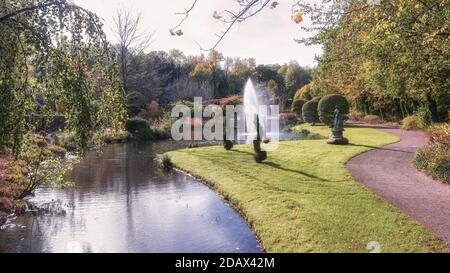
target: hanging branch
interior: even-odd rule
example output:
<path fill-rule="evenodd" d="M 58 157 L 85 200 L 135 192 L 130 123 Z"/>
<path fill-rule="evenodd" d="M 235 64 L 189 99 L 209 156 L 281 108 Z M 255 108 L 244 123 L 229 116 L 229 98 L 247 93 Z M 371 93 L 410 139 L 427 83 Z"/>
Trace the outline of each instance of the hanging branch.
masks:
<path fill-rule="evenodd" d="M 66 4 L 65 1 L 51 1 L 47 3 L 43 3 L 36 5 L 32 6 L 23 8 L 18 10 L 16 10 L 0 17 L 0 22 L 7 20 L 16 16 L 22 13 L 30 12 L 46 8 L 51 6 L 56 5 Z"/>
<path fill-rule="evenodd" d="M 48 2 L 45 2 L 31 6 L 12 11 L 0 17 L 0 23 L 6 23 L 9 21 L 15 22 L 19 22 L 22 26 L 22 27 L 30 29 L 23 23 L 21 21 L 15 20 L 15 17 L 24 13 L 34 12 L 38 11 L 45 10 L 52 7 L 66 8 L 70 8 L 74 10 L 78 10 L 82 12 L 89 17 L 94 26 L 99 33 L 103 32 L 101 23 L 99 23 L 97 15 L 90 11 L 74 3 L 73 0 L 48 0 Z M 108 44 L 106 37 L 102 36 L 101 39 L 104 45 L 107 46 Z M 32 33 L 35 31 L 31 31 Z"/>
<path fill-rule="evenodd" d="M 268 7 L 270 2 L 272 2 L 271 7 L 275 8 L 278 3 L 277 1 L 269 0 L 239 0 L 237 2 L 240 8 L 238 12 L 235 12 L 228 10 L 223 11 L 220 15 L 214 12 L 213 17 L 228 25 L 225 30 L 219 34 L 217 33 L 214 35 L 218 37 L 218 39 L 214 45 L 210 48 L 206 49 L 200 46 L 201 51 L 209 51 L 213 50 L 217 47 L 232 28 L 236 23 L 240 23 L 252 17 L 260 12 L 265 8 Z M 195 7 L 198 1 L 199 0 L 195 0 L 192 5 L 183 12 L 179 13 L 176 13 L 176 15 L 184 15 L 183 19 L 174 27 L 169 30 L 172 35 L 176 35 L 180 36 L 184 34 L 182 32 L 179 28 L 189 17 L 190 13 Z M 256 8 L 255 11 L 251 9 Z"/>
<path fill-rule="evenodd" d="M 236 14 L 228 10 L 225 10 L 226 13 L 229 14 L 229 18 L 220 19 L 223 22 L 229 24 L 227 28 L 219 34 L 214 34 L 219 38 L 216 42 L 211 48 L 207 49 L 201 48 L 202 51 L 211 51 L 215 49 L 221 42 L 228 33 L 231 30 L 235 23 L 240 23 L 250 18 L 255 15 L 261 11 L 269 4 L 270 0 L 263 0 L 265 1 L 257 0 L 253 0 L 249 1 L 238 2 L 241 7 L 241 10 Z M 253 12 L 251 11 L 252 7 L 256 6 L 257 4 L 262 5 L 258 9 Z"/>
<path fill-rule="evenodd" d="M 184 15 L 183 19 L 174 27 L 169 29 L 170 33 L 173 35 L 178 28 L 188 19 L 190 13 L 194 8 L 196 5 L 198 1 L 199 0 L 194 0 L 190 8 L 186 9 L 185 10 L 184 12 L 176 13 L 174 14 L 177 15 Z"/>

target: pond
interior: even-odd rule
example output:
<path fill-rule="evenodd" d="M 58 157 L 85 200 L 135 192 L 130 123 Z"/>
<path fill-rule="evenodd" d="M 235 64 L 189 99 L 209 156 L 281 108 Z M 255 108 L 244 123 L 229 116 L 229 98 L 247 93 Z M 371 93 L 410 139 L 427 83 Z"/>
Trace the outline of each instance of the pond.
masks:
<path fill-rule="evenodd" d="M 47 213 L 29 214 L 14 219 L 0 231 L 0 252 L 232 252 L 262 252 L 254 233 L 238 213 L 228 205 L 211 189 L 187 175 L 175 172 L 165 172 L 159 169 L 155 161 L 156 154 L 186 146 L 186 143 L 164 141 L 152 143 L 115 144 L 106 147 L 101 155 L 91 152 L 73 171 L 70 176 L 75 183 L 75 188 L 62 190 L 48 189 L 40 189 L 31 201 L 39 206 L 51 208 Z"/>

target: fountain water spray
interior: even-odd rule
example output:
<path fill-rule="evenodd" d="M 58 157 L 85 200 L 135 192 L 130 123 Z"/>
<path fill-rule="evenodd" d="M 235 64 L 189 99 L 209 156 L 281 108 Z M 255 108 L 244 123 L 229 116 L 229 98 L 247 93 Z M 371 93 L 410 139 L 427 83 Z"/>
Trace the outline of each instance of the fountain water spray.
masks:
<path fill-rule="evenodd" d="M 245 143 L 250 144 L 256 139 L 257 135 L 256 117 L 259 117 L 260 131 L 259 129 L 261 140 L 269 140 L 275 144 L 279 139 L 279 115 L 278 106 L 274 105 L 269 106 L 268 99 L 261 93 L 256 90 L 251 79 L 248 80 L 245 86 L 243 98 L 245 120 L 246 126 L 245 132 L 238 132 L 241 140 L 243 135 L 245 138 Z M 267 150 L 267 147 L 263 148 Z"/>

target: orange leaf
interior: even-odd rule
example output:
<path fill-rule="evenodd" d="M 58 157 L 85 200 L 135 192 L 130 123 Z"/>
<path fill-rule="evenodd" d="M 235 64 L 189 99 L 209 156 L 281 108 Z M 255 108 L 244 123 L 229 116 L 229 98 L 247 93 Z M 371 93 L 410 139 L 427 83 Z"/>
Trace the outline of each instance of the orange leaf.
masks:
<path fill-rule="evenodd" d="M 301 12 L 297 12 L 293 15 L 293 19 L 296 24 L 298 24 L 302 22 L 303 20 L 303 14 Z"/>

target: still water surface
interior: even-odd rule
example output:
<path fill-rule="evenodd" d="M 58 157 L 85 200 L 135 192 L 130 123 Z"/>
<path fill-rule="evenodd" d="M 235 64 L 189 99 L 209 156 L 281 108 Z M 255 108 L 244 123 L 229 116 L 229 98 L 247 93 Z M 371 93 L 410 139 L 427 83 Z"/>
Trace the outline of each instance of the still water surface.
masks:
<path fill-rule="evenodd" d="M 179 173 L 167 173 L 159 169 L 154 161 L 156 154 L 175 149 L 186 143 L 166 141 L 162 142 L 140 144 L 136 143 L 111 145 L 106 147 L 101 155 L 91 152 L 81 163 L 77 165 L 70 176 L 76 186 L 72 189 L 61 190 L 47 189 L 40 189 L 31 201 L 37 204 L 51 203 L 52 213 L 43 213 L 18 217 L 0 231 L 0 252 L 261 252 L 257 239 L 245 221 L 213 191 L 193 178 Z"/>

